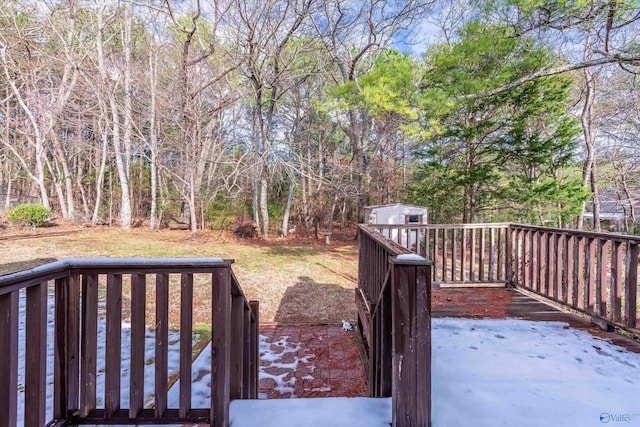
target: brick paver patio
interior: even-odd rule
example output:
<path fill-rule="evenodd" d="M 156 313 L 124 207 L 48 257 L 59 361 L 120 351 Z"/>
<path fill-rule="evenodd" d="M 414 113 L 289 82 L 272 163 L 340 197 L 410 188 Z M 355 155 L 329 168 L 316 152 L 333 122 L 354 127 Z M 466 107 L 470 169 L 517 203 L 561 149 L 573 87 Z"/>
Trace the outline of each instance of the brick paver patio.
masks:
<path fill-rule="evenodd" d="M 261 337 L 260 350 L 260 379 L 259 386 L 260 398 L 323 397 L 348 397 L 369 396 L 354 331 L 344 331 L 341 326 L 319 326 L 261 325 L 260 330 Z"/>

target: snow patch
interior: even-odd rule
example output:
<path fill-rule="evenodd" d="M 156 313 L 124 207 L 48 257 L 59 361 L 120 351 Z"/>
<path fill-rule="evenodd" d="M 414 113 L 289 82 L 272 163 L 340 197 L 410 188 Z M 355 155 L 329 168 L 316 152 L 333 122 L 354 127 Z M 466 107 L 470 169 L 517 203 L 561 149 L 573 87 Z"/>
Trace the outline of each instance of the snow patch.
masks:
<path fill-rule="evenodd" d="M 397 256 L 396 255 L 396 260 L 401 261 L 426 261 L 426 259 L 416 254 L 401 254 Z"/>
<path fill-rule="evenodd" d="M 296 397 L 294 388 L 296 379 L 293 374 L 298 367 L 300 363 L 305 363 L 312 373 L 316 368 L 311 363 L 310 359 L 316 356 L 312 354 L 308 354 L 301 358 L 298 354 L 301 349 L 301 343 L 292 341 L 289 336 L 282 336 L 276 341 L 270 343 L 266 336 L 260 335 L 259 349 L 261 364 L 259 368 L 259 379 L 272 379 L 276 384 L 274 390 L 282 394 L 289 394 L 292 398 Z M 278 368 L 287 370 L 286 372 L 275 374 L 268 372 L 274 368 Z M 291 359 L 291 362 L 282 362 L 281 359 Z M 292 354 L 292 357 L 286 357 L 287 354 Z"/>

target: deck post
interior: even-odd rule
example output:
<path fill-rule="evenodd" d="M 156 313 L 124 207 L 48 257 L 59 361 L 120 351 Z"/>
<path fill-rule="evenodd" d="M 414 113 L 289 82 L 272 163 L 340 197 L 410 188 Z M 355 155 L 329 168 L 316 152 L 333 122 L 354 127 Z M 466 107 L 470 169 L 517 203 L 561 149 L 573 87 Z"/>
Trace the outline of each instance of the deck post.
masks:
<path fill-rule="evenodd" d="M 225 427 L 229 425 L 230 383 L 230 371 L 231 361 L 230 357 L 231 333 L 231 276 L 229 266 L 214 268 L 212 276 L 212 341 L 211 352 L 211 402 L 210 425 L 214 427 Z"/>
<path fill-rule="evenodd" d="M 430 311 L 431 281 L 431 264 L 425 260 L 421 261 L 392 257 L 390 261 L 392 282 L 391 292 L 392 306 L 392 391 L 393 427 L 431 426 L 431 315 Z"/>

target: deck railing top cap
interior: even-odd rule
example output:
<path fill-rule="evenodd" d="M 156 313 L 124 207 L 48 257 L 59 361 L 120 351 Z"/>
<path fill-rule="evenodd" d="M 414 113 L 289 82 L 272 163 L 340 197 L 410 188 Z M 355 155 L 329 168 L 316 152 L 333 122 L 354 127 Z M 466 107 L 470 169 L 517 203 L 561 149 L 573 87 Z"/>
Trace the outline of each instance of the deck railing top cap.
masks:
<path fill-rule="evenodd" d="M 0 277 L 0 287 L 36 277 L 58 273 L 66 270 L 98 268 L 109 268 L 132 269 L 139 268 L 150 269 L 168 267 L 179 269 L 196 268 L 206 268 L 226 266 L 231 265 L 234 261 L 230 259 L 225 259 L 218 257 L 210 258 L 69 258 L 62 260 L 37 266 L 30 269 L 8 274 Z"/>
<path fill-rule="evenodd" d="M 423 266 L 432 265 L 432 262 L 427 260 L 421 256 L 416 254 L 400 254 L 389 258 L 391 264 L 402 265 Z"/>
<path fill-rule="evenodd" d="M 370 236 L 381 244 L 385 246 L 390 253 L 394 256 L 402 254 L 411 254 L 411 251 L 405 247 L 395 242 L 379 232 L 373 227 L 367 226 L 363 224 L 358 224 L 359 229 Z"/>

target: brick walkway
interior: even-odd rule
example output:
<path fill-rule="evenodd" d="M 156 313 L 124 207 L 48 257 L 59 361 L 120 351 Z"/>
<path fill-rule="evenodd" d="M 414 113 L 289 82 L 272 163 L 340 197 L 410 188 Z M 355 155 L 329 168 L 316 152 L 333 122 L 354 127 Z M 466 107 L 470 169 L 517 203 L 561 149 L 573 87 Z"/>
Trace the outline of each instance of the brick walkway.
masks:
<path fill-rule="evenodd" d="M 260 398 L 323 397 L 348 397 L 369 396 L 359 355 L 355 333 L 351 331 L 345 331 L 339 326 L 315 326 L 261 325 L 260 330 L 260 379 L 259 388 Z"/>

